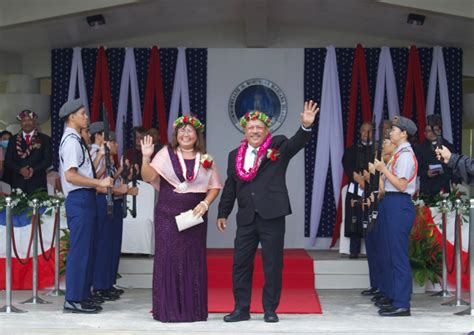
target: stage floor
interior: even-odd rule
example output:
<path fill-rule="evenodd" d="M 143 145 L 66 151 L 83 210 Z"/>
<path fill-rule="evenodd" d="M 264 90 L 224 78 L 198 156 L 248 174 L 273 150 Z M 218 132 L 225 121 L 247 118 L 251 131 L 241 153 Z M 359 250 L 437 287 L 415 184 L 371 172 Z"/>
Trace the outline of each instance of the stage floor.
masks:
<path fill-rule="evenodd" d="M 465 307 L 460 308 L 440 306 L 441 298 L 433 297 L 427 294 L 413 294 L 412 316 L 403 318 L 383 318 L 378 316 L 376 308 L 365 298 L 359 295 L 360 290 L 317 290 L 323 309 L 323 315 L 309 315 L 281 314 L 279 324 L 264 324 L 261 314 L 253 314 L 251 321 L 229 324 L 222 322 L 223 314 L 210 314 L 207 322 L 175 324 L 164 324 L 153 320 L 149 312 L 151 308 L 151 289 L 127 289 L 121 300 L 104 304 L 104 312 L 96 315 L 84 315 L 62 314 L 63 297 L 44 297 L 54 303 L 50 305 L 20 305 L 17 301 L 23 301 L 30 297 L 31 292 L 17 291 L 13 293 L 14 305 L 29 312 L 22 314 L 0 314 L 0 334 L 132 334 L 148 332 L 150 334 L 314 334 L 380 334 L 384 333 L 397 334 L 454 334 L 467 333 L 474 330 L 474 317 L 453 315 L 453 313 L 464 309 Z M 0 305 L 4 304 L 5 292 L 0 292 Z"/>

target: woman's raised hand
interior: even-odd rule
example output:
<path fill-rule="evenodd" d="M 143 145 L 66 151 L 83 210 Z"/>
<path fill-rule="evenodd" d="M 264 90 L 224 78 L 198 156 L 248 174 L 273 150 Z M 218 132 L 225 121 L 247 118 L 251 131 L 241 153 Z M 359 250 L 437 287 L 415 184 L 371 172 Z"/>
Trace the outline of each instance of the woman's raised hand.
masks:
<path fill-rule="evenodd" d="M 141 149 L 143 157 L 145 157 L 150 158 L 154 151 L 154 148 L 153 139 L 151 136 L 147 135 L 142 139 L 144 140 L 140 140 L 141 145 Z"/>

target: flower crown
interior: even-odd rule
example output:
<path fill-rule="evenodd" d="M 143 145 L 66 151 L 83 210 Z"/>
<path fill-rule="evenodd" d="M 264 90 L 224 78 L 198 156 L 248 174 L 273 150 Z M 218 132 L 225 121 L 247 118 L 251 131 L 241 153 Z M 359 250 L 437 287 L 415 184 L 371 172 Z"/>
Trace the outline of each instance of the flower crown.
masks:
<path fill-rule="evenodd" d="M 263 122 L 267 127 L 269 127 L 271 119 L 265 113 L 257 111 L 252 111 L 254 112 L 248 112 L 243 116 L 240 119 L 240 125 L 244 128 L 245 128 L 248 122 L 252 120 L 259 120 Z"/>
<path fill-rule="evenodd" d="M 17 120 L 20 121 L 24 118 L 27 117 L 28 117 L 35 120 L 39 117 L 38 116 L 35 112 L 28 110 L 23 110 L 23 111 L 19 113 L 16 117 Z"/>
<path fill-rule="evenodd" d="M 181 127 L 182 127 L 188 124 L 192 125 L 197 131 L 202 132 L 204 131 L 204 124 L 198 119 L 195 117 L 186 115 L 178 118 L 174 121 L 174 128 Z"/>

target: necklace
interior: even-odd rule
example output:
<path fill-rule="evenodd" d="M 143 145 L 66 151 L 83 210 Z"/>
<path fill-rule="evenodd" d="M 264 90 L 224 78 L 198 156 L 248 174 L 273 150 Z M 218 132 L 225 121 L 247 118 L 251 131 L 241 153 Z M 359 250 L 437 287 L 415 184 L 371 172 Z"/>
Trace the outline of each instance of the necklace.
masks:
<path fill-rule="evenodd" d="M 190 149 L 185 149 L 181 147 L 178 148 L 183 152 L 194 152 L 194 148 Z"/>
<path fill-rule="evenodd" d="M 239 146 L 236 158 L 236 173 L 239 179 L 247 182 L 253 180 L 256 176 L 260 165 L 263 158 L 264 158 L 265 154 L 270 146 L 272 139 L 271 133 L 269 133 L 263 143 L 259 148 L 256 159 L 255 159 L 253 167 L 250 168 L 248 172 L 244 170 L 245 153 L 247 149 L 248 143 L 246 140 L 243 140 Z"/>
<path fill-rule="evenodd" d="M 177 153 L 178 159 L 184 179 L 185 180 L 178 185 L 178 189 L 182 191 L 186 191 L 188 185 L 186 184 L 193 182 L 196 178 L 198 173 L 200 162 L 200 152 L 196 153 L 195 161 L 193 170 L 192 171 L 188 171 L 182 154 L 181 148 L 178 147 Z"/>

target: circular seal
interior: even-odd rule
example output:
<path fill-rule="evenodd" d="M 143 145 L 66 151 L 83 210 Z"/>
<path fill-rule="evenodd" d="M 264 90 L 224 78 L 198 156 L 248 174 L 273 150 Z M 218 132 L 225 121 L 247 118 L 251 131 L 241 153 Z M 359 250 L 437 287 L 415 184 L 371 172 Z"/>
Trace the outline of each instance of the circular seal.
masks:
<path fill-rule="evenodd" d="M 266 79 L 255 78 L 246 80 L 237 86 L 233 91 L 229 99 L 228 108 L 229 115 L 232 122 L 239 131 L 244 132 L 240 124 L 239 120 L 247 112 L 256 110 L 264 113 L 269 116 L 271 120 L 269 129 L 272 133 L 280 127 L 286 118 L 287 110 L 287 100 L 281 88 L 271 81 Z"/>

